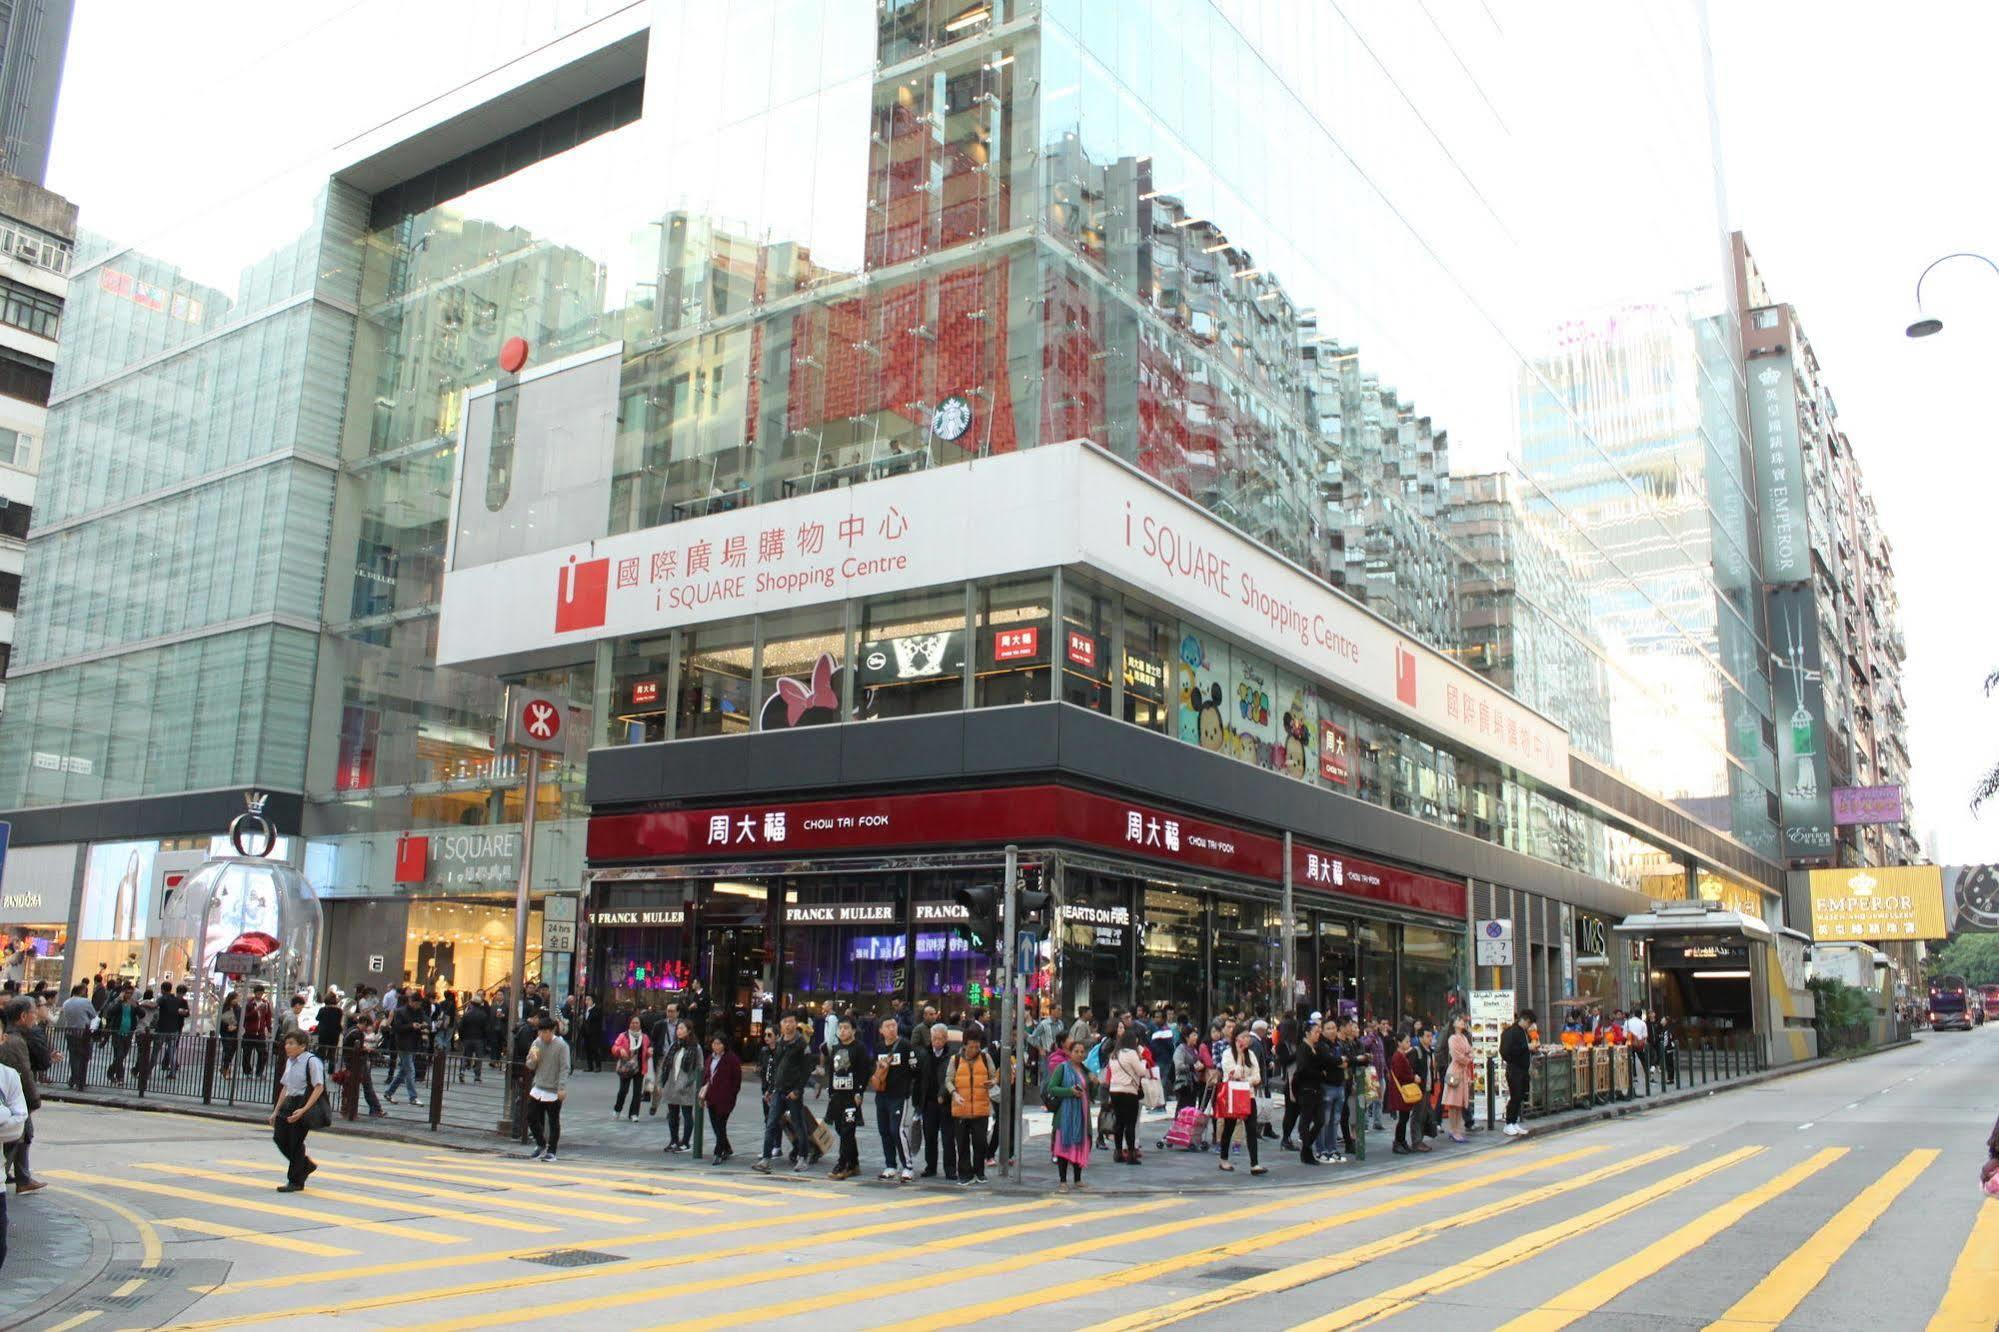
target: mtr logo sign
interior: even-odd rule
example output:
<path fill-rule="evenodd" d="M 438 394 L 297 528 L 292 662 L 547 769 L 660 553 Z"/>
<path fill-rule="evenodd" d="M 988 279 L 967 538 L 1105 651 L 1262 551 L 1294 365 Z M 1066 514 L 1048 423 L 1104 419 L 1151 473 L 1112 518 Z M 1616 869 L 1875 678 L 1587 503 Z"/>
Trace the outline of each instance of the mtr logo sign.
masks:
<path fill-rule="evenodd" d="M 558 754 L 563 753 L 565 748 L 564 728 L 567 704 L 555 697 L 517 690 L 511 690 L 508 712 L 507 742 L 524 748 Z"/>

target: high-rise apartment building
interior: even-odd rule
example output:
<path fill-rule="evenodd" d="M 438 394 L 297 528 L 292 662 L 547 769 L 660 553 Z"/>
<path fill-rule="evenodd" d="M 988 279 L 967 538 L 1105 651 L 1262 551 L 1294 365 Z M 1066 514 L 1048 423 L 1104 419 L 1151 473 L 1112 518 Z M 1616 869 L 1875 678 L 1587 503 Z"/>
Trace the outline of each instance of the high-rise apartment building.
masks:
<path fill-rule="evenodd" d="M 562 986 L 580 969 L 614 1009 L 701 975 L 746 1032 L 765 992 L 809 1004 L 863 992 L 962 997 L 985 965 L 950 942 L 952 894 L 1013 841 L 1062 903 L 1036 990 L 1070 1004 L 1158 1000 L 1437 1014 L 1468 979 L 1468 919 L 1512 918 L 1522 1002 L 1640 996 L 1656 967 L 1608 927 L 1660 896 L 1717 897 L 1753 949 L 1780 920 L 1760 625 L 1719 628 L 1738 569 L 1656 479 L 1747 449 L 1695 3 L 1627 22 L 1610 14 L 1365 15 L 1212 0 L 1152 4 L 594 1 L 501 36 L 473 5 L 425 8 L 461 19 L 466 43 L 384 42 L 355 122 L 373 127 L 222 211 L 245 226 L 233 280 L 211 252 L 228 227 L 175 227 L 80 258 L 81 355 L 58 374 L 48 538 L 30 538 L 31 633 L 0 740 L 0 799 L 26 843 L 74 866 L 81 962 L 126 955 L 95 905 L 172 849 L 219 831 L 237 791 L 260 787 L 328 904 L 326 974 L 482 986 L 506 978 L 523 807 L 521 762 L 495 746 L 506 678 L 567 699 L 568 754 L 543 761 L 529 962 Z M 1580 569 L 1611 709 L 1518 674 L 1510 693 L 1457 661 L 1447 462 L 1472 447 L 1522 466 L 1549 567 Z M 1644 377 L 1536 356 L 1553 329 L 1637 291 L 1657 303 Z M 1722 992 L 1660 996 L 1766 1030 L 1777 1058 L 1801 1052 L 1772 1014 L 1787 973 L 1774 962 Z M 1652 241 L 1573 263 L 1608 192 Z M 143 268 L 165 305 L 133 310 L 92 274 Z M 1656 141 L 1673 169 L 1623 173 L 1618 155 Z M 33 752 L 79 755 L 89 768 L 34 769 Z M 1588 150 L 1606 155 L 1583 189 L 1568 164 Z M 1615 483 L 1625 519 L 1588 498 Z M 1672 113 L 1636 90 L 1677 88 Z"/>
<path fill-rule="evenodd" d="M 1769 609 L 1786 860 L 1794 867 L 1908 864 L 1922 859 L 1907 803 L 1909 759 L 1902 677 L 1904 652 L 1891 550 L 1820 362 L 1795 306 L 1776 300 L 1740 232 L 1732 240 L 1749 383 L 1759 500 L 1761 555 Z M 1868 816 L 1891 822 L 1846 823 L 1842 788 L 1895 787 L 1892 798 L 1867 800 Z"/>
<path fill-rule="evenodd" d="M 42 184 L 47 167 L 65 58 L 75 0 L 0 0 L 0 171 Z"/>

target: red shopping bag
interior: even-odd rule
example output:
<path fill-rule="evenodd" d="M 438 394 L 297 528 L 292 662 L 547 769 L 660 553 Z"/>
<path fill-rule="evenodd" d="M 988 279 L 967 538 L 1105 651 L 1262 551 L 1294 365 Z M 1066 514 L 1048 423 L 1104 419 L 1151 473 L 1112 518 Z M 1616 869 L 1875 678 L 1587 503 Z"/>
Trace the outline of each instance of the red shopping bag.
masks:
<path fill-rule="evenodd" d="M 1248 1081 L 1228 1081 L 1218 1090 L 1215 1113 L 1218 1118 L 1233 1119 L 1245 1119 L 1252 1113 L 1253 1101 L 1253 1091 Z"/>

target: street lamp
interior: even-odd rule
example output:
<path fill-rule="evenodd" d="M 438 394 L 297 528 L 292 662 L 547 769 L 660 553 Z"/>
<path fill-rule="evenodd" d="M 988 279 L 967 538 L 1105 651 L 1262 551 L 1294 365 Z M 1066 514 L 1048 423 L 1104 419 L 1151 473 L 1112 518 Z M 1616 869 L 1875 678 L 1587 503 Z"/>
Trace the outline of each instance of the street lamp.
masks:
<path fill-rule="evenodd" d="M 1923 315 L 1921 300 L 1922 283 L 1931 270 L 1947 260 L 1961 257 L 1978 259 L 1999 273 L 1999 264 L 1984 255 L 1973 252 L 1956 252 L 1944 256 L 1934 261 L 1923 270 L 1916 285 L 1916 301 L 1918 318 L 1907 326 L 1905 333 L 1909 338 L 1925 338 L 1940 332 L 1943 326 L 1942 321 L 1936 317 Z"/>

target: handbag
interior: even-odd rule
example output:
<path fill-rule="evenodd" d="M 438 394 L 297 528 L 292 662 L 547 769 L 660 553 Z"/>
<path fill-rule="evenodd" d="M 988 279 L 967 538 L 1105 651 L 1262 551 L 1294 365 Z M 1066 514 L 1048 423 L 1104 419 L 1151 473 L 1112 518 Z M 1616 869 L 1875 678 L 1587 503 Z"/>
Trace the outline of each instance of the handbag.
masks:
<path fill-rule="evenodd" d="M 879 1095 L 886 1091 L 889 1069 L 889 1061 L 893 1056 L 881 1056 L 868 1082 L 869 1090 Z"/>
<path fill-rule="evenodd" d="M 831 1128 L 822 1120 L 815 1120 L 810 1133 L 811 1144 L 816 1152 L 823 1154 L 833 1151 L 835 1145 L 835 1137 Z"/>
<path fill-rule="evenodd" d="M 1156 1071 L 1149 1071 L 1142 1082 L 1142 1105 L 1148 1109 L 1161 1109 L 1165 1103 L 1165 1097 L 1162 1082 Z"/>
<path fill-rule="evenodd" d="M 1397 1090 L 1400 1097 L 1406 1107 L 1413 1107 L 1423 1101 L 1423 1093 L 1419 1084 L 1413 1082 L 1397 1083 Z"/>
<path fill-rule="evenodd" d="M 1231 1119 L 1246 1119 L 1253 1111 L 1253 1089 L 1247 1080 L 1230 1080 L 1223 1084 L 1216 1100 L 1215 1114 L 1218 1118 Z"/>

